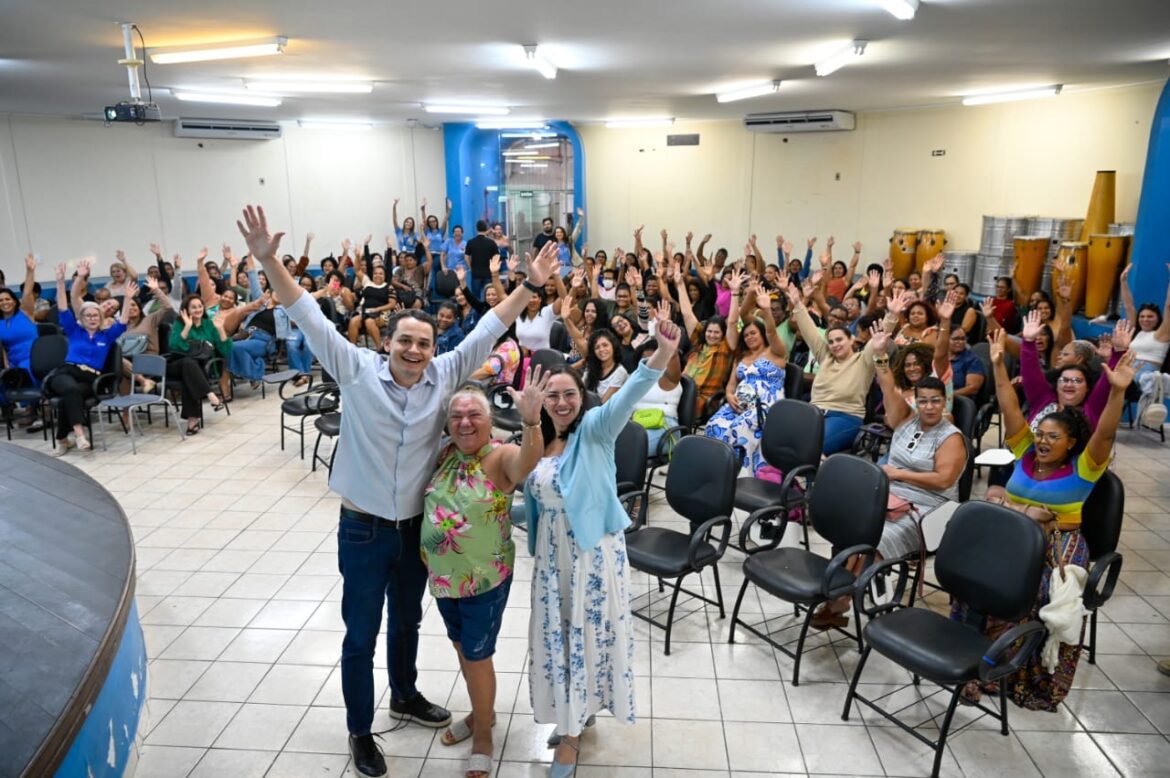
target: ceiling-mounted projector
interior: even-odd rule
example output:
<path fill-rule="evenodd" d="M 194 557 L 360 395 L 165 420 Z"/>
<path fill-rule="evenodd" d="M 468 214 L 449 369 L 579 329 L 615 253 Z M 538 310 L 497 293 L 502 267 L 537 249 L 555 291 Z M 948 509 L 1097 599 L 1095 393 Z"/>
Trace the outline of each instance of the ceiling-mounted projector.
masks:
<path fill-rule="evenodd" d="M 161 121 L 161 112 L 157 104 L 138 102 L 121 102 L 115 105 L 105 107 L 104 116 L 106 123 L 119 122 L 128 122 L 140 124 L 148 122 L 156 122 Z"/>

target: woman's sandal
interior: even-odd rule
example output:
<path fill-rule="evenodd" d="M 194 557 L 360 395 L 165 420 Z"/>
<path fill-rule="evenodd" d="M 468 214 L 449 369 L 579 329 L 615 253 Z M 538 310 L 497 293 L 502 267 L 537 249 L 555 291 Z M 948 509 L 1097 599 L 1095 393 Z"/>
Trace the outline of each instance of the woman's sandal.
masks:
<path fill-rule="evenodd" d="M 79 451 L 88 451 L 92 449 L 92 445 L 88 439 L 83 435 L 76 435 L 76 446 Z"/>
<path fill-rule="evenodd" d="M 473 731 L 468 722 L 470 718 L 470 714 L 468 717 L 455 721 L 444 731 L 440 737 L 440 743 L 445 746 L 451 746 L 460 743 L 472 736 Z M 494 727 L 497 719 L 493 713 L 492 726 Z"/>
<path fill-rule="evenodd" d="M 819 609 L 813 616 L 810 622 L 810 626 L 819 630 L 826 630 L 835 627 L 846 627 L 849 623 L 849 619 L 846 614 L 837 612 L 833 610 L 826 604 Z"/>
<path fill-rule="evenodd" d="M 473 753 L 469 756 L 467 769 L 465 773 L 466 778 L 487 778 L 491 773 L 493 765 L 493 760 L 492 756 L 488 754 Z"/>
<path fill-rule="evenodd" d="M 574 778 L 577 767 L 577 763 L 576 759 L 579 759 L 579 746 L 567 740 L 562 740 L 561 743 L 569 747 L 574 751 L 575 761 L 570 764 L 560 763 L 556 761 L 555 756 L 550 766 L 549 778 Z"/>
<path fill-rule="evenodd" d="M 555 728 L 547 741 L 547 748 L 554 749 L 561 743 L 562 736 L 555 731 Z M 586 728 L 594 727 L 596 720 L 595 715 L 590 715 L 583 726 Z"/>
<path fill-rule="evenodd" d="M 65 455 L 69 449 L 75 447 L 67 438 L 62 440 L 57 440 L 57 447 L 53 450 L 52 455 L 55 457 L 61 457 Z"/>

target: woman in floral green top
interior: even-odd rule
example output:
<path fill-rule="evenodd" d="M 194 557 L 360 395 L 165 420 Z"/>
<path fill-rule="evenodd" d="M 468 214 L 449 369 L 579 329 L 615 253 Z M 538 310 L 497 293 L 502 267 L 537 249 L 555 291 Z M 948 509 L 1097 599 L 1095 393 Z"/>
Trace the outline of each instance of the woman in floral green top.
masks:
<path fill-rule="evenodd" d="M 454 394 L 449 404 L 447 432 L 452 442 L 441 452 L 438 467 L 426 491 L 420 541 L 422 556 L 428 570 L 429 587 L 455 647 L 473 708 L 468 718 L 453 723 L 440 739 L 447 746 L 474 737 L 466 778 L 486 778 L 492 767 L 492 734 L 496 683 L 492 658 L 512 578 L 515 551 L 509 514 L 513 488 L 523 482 L 544 453 L 539 419 L 547 380 L 537 368 L 529 377 L 522 393 L 509 388 L 523 423 L 522 445 L 503 445 L 491 439 L 491 409 L 486 396 L 478 388 L 464 388 Z"/>

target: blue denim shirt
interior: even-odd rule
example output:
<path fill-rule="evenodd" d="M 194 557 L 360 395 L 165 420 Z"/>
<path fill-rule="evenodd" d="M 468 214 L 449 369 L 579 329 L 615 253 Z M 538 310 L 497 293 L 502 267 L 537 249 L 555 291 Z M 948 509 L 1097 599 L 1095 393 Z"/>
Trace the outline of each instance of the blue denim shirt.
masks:
<path fill-rule="evenodd" d="M 569 437 L 558 463 L 560 482 L 569 523 L 580 547 L 585 550 L 594 549 L 604 535 L 623 531 L 631 522 L 616 496 L 616 467 L 614 453 L 617 438 L 629 420 L 637 403 L 661 377 L 664 371 L 652 369 L 642 362 L 624 385 L 605 404 L 585 412 L 577 428 Z M 527 517 L 529 552 L 534 555 L 541 508 L 525 489 L 524 506 Z"/>

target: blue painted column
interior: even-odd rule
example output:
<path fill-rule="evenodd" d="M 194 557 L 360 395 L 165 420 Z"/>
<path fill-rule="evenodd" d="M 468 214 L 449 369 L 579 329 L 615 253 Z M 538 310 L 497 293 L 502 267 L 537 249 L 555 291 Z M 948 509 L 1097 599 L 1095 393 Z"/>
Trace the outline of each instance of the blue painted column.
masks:
<path fill-rule="evenodd" d="M 1170 81 L 1164 88 L 1153 118 L 1136 224 L 1132 258 L 1133 269 L 1130 274 L 1129 281 L 1136 304 L 1152 302 L 1161 306 L 1164 302 L 1168 280 L 1166 263 L 1170 261 L 1170 197 Z"/>

